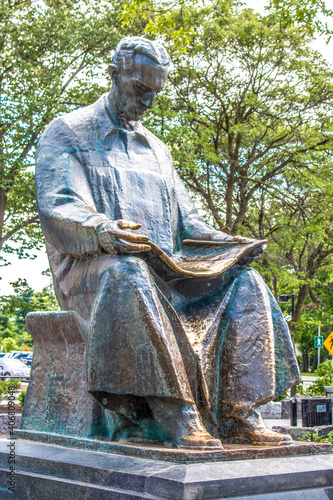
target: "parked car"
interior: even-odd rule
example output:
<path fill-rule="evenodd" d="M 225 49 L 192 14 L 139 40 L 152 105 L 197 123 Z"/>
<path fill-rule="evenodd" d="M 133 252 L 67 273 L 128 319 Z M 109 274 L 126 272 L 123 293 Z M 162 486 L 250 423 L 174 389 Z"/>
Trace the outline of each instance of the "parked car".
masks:
<path fill-rule="evenodd" d="M 4 358 L 0 358 L 0 377 L 5 379 L 12 378 L 18 378 L 28 381 L 30 378 L 30 368 L 26 366 L 23 362 L 17 359 L 6 358 L 2 357 Z"/>
<path fill-rule="evenodd" d="M 18 353 L 13 356 L 13 359 L 18 359 L 22 361 L 26 366 L 31 366 L 32 360 L 32 352 L 29 351 L 28 353 L 27 351 L 25 352 Z"/>
<path fill-rule="evenodd" d="M 9 358 L 12 358 L 17 354 L 21 353 L 23 351 L 19 351 L 15 350 L 13 352 L 12 350 L 9 354 Z"/>
<path fill-rule="evenodd" d="M 10 353 L 0 353 L 0 358 L 5 357 L 9 358 L 10 357 Z"/>

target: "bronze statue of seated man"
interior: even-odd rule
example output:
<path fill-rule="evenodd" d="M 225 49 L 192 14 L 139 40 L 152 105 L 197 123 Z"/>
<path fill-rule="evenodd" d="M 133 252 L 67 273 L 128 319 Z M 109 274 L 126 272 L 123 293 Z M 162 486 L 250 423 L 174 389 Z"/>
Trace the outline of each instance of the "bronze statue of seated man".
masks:
<path fill-rule="evenodd" d="M 87 339 L 87 372 L 88 390 L 102 406 L 123 416 L 123 435 L 149 436 L 150 429 L 155 439 L 181 447 L 221 449 L 221 439 L 258 444 L 287 444 L 292 438 L 267 430 L 257 411 L 258 406 L 275 398 L 299 380 L 299 372 L 286 323 L 278 306 L 259 274 L 247 265 L 260 256 L 265 243 L 225 234 L 208 226 L 199 215 L 177 174 L 167 147 L 140 123 L 140 119 L 165 86 L 170 58 L 161 44 L 138 37 L 127 37 L 117 47 L 109 70 L 112 81 L 111 91 L 91 105 L 55 119 L 46 129 L 39 143 L 36 158 L 37 201 L 58 300 L 62 309 L 76 311 Z"/>

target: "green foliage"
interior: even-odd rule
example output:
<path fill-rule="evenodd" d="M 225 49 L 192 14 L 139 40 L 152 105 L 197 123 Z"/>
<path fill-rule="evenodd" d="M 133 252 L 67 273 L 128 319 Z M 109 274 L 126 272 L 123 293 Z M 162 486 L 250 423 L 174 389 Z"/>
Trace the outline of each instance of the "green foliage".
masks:
<path fill-rule="evenodd" d="M 22 390 L 18 396 L 18 401 L 20 406 L 23 407 L 27 391 L 26 390 Z"/>
<path fill-rule="evenodd" d="M 304 395 L 305 395 L 305 393 L 304 388 L 302 382 L 300 385 L 299 383 L 296 387 L 295 393 L 297 394 Z"/>
<path fill-rule="evenodd" d="M 332 360 L 326 360 L 326 361 L 322 363 L 317 367 L 316 371 L 316 375 L 319 377 L 327 377 L 333 381 L 333 364 Z"/>
<path fill-rule="evenodd" d="M 312 396 L 326 396 L 325 386 L 333 386 L 333 360 L 326 360 L 326 361 L 317 366 L 316 375 L 319 377 L 307 388 L 306 393 Z"/>
<path fill-rule="evenodd" d="M 327 443 L 331 443 L 333 446 L 333 431 L 329 432 L 326 437 L 322 436 L 320 436 L 316 433 L 312 434 L 308 431 L 303 436 L 299 438 L 299 441 L 314 442 Z"/>
<path fill-rule="evenodd" d="M 0 403 L 3 400 L 4 396 L 6 393 L 6 391 L 3 385 L 2 386 L 2 381 L 0 381 Z"/>
<path fill-rule="evenodd" d="M 16 389 L 18 389 L 19 388 L 21 383 L 20 379 L 17 379 L 13 380 L 10 379 L 6 380 L 0 380 L 0 402 L 5 398 L 8 393 L 9 386 L 10 387 Z"/>
<path fill-rule="evenodd" d="M 316 31 L 325 36 L 329 39 L 332 33 L 332 32 L 327 23 L 327 18 L 333 16 L 333 10 L 327 8 L 327 3 L 323 0 L 271 0 L 272 7 L 276 9 L 277 13 L 285 24 L 297 23 L 301 26 L 308 32 L 313 35 Z"/>
<path fill-rule="evenodd" d="M 25 318 L 29 311 L 45 311 L 60 310 L 51 286 L 45 288 L 40 292 L 34 292 L 25 280 L 20 279 L 12 285 L 16 294 L 0 297 L 0 342 L 3 346 L 5 351 L 29 349 L 33 349 L 33 342 L 30 334 L 26 331 Z"/>
<path fill-rule="evenodd" d="M 6 353 L 10 352 L 13 350 L 18 350 L 18 346 L 16 342 L 13 338 L 8 337 L 4 339 L 2 343 L 4 350 Z"/>
<path fill-rule="evenodd" d="M 328 179 L 332 178 L 333 71 L 322 56 L 310 48 L 311 33 L 292 18 L 282 22 L 282 13 L 272 10 L 263 17 L 246 8 L 241 9 L 235 4 L 230 8 L 221 0 L 208 5 L 191 4 L 182 7 L 182 15 L 194 31 L 186 47 L 186 56 L 175 50 L 171 38 L 168 42 L 174 66 L 169 79 L 169 86 L 144 121 L 169 147 L 181 177 L 203 211 L 208 222 L 220 230 L 268 240 L 268 251 L 256 266 L 273 290 L 275 296 L 282 293 L 296 293 L 296 309 L 293 317 L 288 319 L 302 352 L 312 354 L 313 328 L 333 325 L 333 310 L 330 297 L 333 286 L 332 265 L 333 250 L 332 211 L 333 188 Z M 173 19 L 177 27 L 182 24 L 175 11 Z M 283 308 L 287 318 L 290 314 L 290 305 Z"/>
<path fill-rule="evenodd" d="M 0 2 L 0 30 L 2 34 L 0 46 L 0 248 L 5 252 L 16 252 L 21 258 L 31 256 L 31 251 L 41 246 L 42 235 L 37 216 L 34 187 L 34 150 L 41 133 L 47 124 L 58 115 L 91 103 L 107 89 L 106 64 L 110 62 L 113 50 L 120 38 L 133 29 L 139 35 L 143 30 L 146 21 L 136 18 L 124 29 L 123 22 L 124 2 L 120 0 L 100 2 L 96 0 L 23 1 L 16 2 Z"/>
<path fill-rule="evenodd" d="M 20 379 L 16 379 L 12 380 L 9 378 L 9 379 L 5 381 L 1 381 L 1 383 L 4 388 L 5 392 L 8 392 L 9 387 L 16 389 L 19 389 L 20 387 L 21 381 Z"/>
<path fill-rule="evenodd" d="M 274 398 L 274 402 L 279 402 L 287 398 L 288 397 L 288 393 L 286 392 L 282 394 L 275 399 Z"/>
<path fill-rule="evenodd" d="M 163 39 L 169 42 L 169 49 L 172 54 L 176 53 L 181 54 L 187 53 L 187 49 L 193 35 L 195 34 L 197 27 L 193 25 L 193 21 L 191 13 L 193 9 L 202 7 L 204 2 L 201 0 L 175 0 L 171 2 L 164 0 L 129 0 L 124 4 L 121 19 L 123 28 L 127 27 L 137 19 L 144 19 L 146 22 L 143 34 L 149 38 L 163 37 Z M 221 0 L 215 3 L 220 13 L 226 14 L 233 11 L 233 7 L 240 3 L 236 0 Z"/>
<path fill-rule="evenodd" d="M 224 2 L 217 2 L 212 6 L 197 8 L 191 7 L 185 12 L 195 30 L 187 47 L 187 55 L 173 53 L 174 70 L 170 74 L 171 85 L 145 121 L 169 145 L 181 175 L 190 190 L 197 195 L 209 218 L 217 228 L 236 233 L 241 228 L 243 233 L 259 233 L 258 220 L 252 221 L 252 212 L 257 220 L 260 215 L 262 193 L 270 192 L 270 200 L 264 199 L 266 208 L 274 195 L 283 198 L 284 193 L 279 194 L 285 183 L 283 175 L 294 170 L 296 164 L 305 167 L 322 164 L 324 154 L 319 154 L 330 141 L 327 136 L 331 122 L 325 108 L 332 102 L 332 72 L 324 60 L 307 46 L 308 38 L 294 26 L 283 30 L 278 19 L 271 16 L 261 16 L 248 9 L 225 12 L 220 5 Z"/>

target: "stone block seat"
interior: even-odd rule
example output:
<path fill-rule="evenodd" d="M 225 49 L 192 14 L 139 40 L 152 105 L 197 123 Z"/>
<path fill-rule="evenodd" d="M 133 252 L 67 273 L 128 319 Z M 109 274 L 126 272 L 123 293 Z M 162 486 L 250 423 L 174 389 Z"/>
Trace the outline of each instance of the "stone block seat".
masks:
<path fill-rule="evenodd" d="M 104 410 L 87 391 L 85 362 L 86 344 L 74 311 L 58 311 L 56 312 L 34 312 L 27 315 L 26 322 L 27 328 L 34 341 L 34 349 L 30 381 L 22 414 L 20 429 L 26 431 L 53 433 L 79 437 L 99 439 L 111 437 L 114 431 L 114 420 L 111 413 Z"/>

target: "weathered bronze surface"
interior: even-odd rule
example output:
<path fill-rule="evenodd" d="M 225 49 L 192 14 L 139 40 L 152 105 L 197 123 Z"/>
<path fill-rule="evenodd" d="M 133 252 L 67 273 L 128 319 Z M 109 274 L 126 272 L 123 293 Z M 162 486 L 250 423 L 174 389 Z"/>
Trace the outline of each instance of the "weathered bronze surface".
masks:
<path fill-rule="evenodd" d="M 86 343 L 80 328 L 76 313 L 72 311 L 63 311 L 59 312 L 39 312 L 29 313 L 26 320 L 27 327 L 34 341 L 34 350 L 30 382 L 28 388 L 22 414 L 21 427 L 26 431 L 33 431 L 60 434 L 85 438 L 94 438 L 101 439 L 114 437 L 114 427 L 119 425 L 119 418 L 101 407 L 98 403 L 87 391 L 85 372 L 85 361 Z"/>
<path fill-rule="evenodd" d="M 87 390 L 105 409 L 116 413 L 123 420 L 116 439 L 131 438 L 133 427 L 152 439 L 186 448 L 221 449 L 220 439 L 241 443 L 289 444 L 291 437 L 267 430 L 256 410 L 261 404 L 274 398 L 299 380 L 300 376 L 286 323 L 278 306 L 259 274 L 248 266 L 265 248 L 265 242 L 227 235 L 211 228 L 200 217 L 175 170 L 167 147 L 140 123 L 140 119 L 163 88 L 167 77 L 169 58 L 162 45 L 141 38 L 125 38 L 118 46 L 109 70 L 113 82 L 110 92 L 92 105 L 56 119 L 47 127 L 39 143 L 36 158 L 36 184 L 38 205 L 58 301 L 62 309 L 75 311 L 86 346 Z"/>

